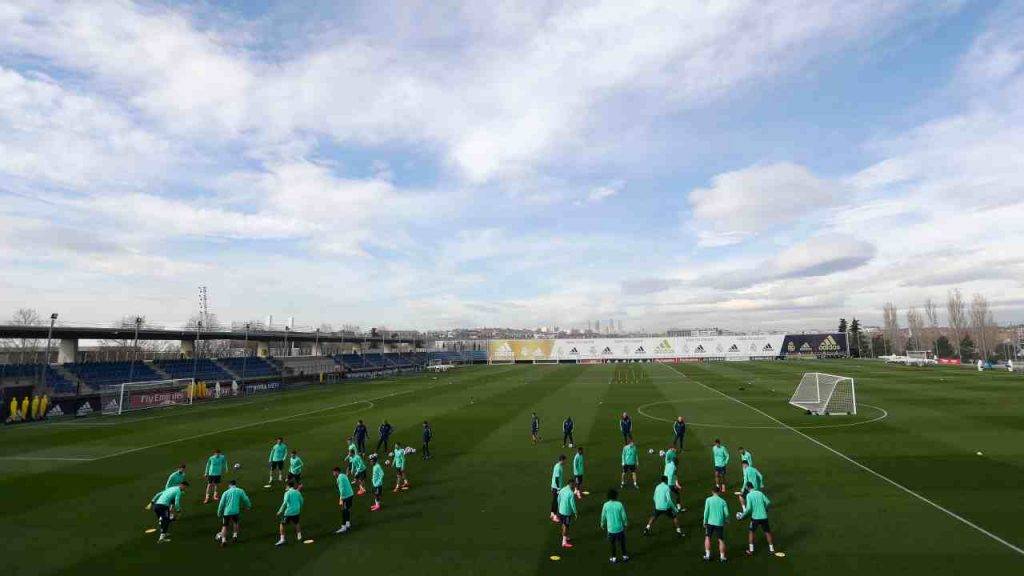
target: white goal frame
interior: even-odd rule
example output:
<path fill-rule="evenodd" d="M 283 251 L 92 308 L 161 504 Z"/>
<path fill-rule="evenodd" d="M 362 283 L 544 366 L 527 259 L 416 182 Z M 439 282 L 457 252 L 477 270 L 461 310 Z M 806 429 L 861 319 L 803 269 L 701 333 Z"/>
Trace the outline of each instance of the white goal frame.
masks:
<path fill-rule="evenodd" d="M 177 379 L 129 382 L 104 387 L 101 391 L 101 413 L 105 415 L 120 415 L 125 412 L 134 411 L 178 405 L 193 405 L 195 390 L 195 380 L 191 378 Z M 155 395 L 153 399 L 140 406 L 132 407 L 130 400 L 133 394 L 151 392 Z M 182 392 L 181 401 L 175 401 L 175 395 L 180 391 Z M 159 393 L 165 393 L 167 398 L 160 398 Z M 124 405 L 127 399 L 128 406 Z"/>
<path fill-rule="evenodd" d="M 849 377 L 815 372 L 810 372 L 804 374 L 789 401 L 791 405 L 818 415 L 856 415 L 857 411 L 855 384 L 854 379 Z"/>

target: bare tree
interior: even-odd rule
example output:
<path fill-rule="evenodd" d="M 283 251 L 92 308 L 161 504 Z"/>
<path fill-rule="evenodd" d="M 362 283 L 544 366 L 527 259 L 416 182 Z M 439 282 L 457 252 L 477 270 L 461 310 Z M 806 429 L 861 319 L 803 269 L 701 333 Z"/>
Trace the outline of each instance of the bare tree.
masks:
<path fill-rule="evenodd" d="M 947 297 L 947 311 L 949 327 L 952 332 L 953 340 L 953 345 L 960 360 L 963 361 L 963 354 L 961 348 L 961 343 L 966 331 L 967 325 L 967 320 L 966 309 L 962 294 L 959 289 L 950 290 Z"/>
<path fill-rule="evenodd" d="M 100 345 L 103 349 L 100 353 L 100 358 L 109 359 L 112 355 L 114 360 L 125 361 L 132 359 L 135 355 L 133 351 L 136 344 L 132 334 L 124 338 L 104 339 L 100 341 Z M 138 359 L 144 359 L 148 357 L 154 357 L 159 354 L 172 352 L 175 348 L 174 344 L 168 341 L 148 340 L 139 340 L 137 344 L 138 348 Z M 115 327 L 123 330 L 134 331 L 137 318 L 141 319 L 139 329 L 152 328 L 152 324 L 144 316 L 126 315 L 114 323 Z"/>
<path fill-rule="evenodd" d="M 891 353 L 895 354 L 902 349 L 898 312 L 896 307 L 893 303 L 889 302 L 883 306 L 883 318 L 886 335 L 892 348 Z"/>
<path fill-rule="evenodd" d="M 907 323 L 910 331 L 909 338 L 915 350 L 920 350 L 925 339 L 924 329 L 924 320 L 919 310 L 915 307 L 912 307 L 907 310 L 906 315 Z"/>
<path fill-rule="evenodd" d="M 981 359 L 986 360 L 991 356 L 995 346 L 996 334 L 994 319 L 987 298 L 975 292 L 970 303 L 970 321 L 973 334 Z"/>
<path fill-rule="evenodd" d="M 195 352 L 199 354 L 204 358 L 226 356 L 233 348 L 231 340 L 211 340 L 203 338 L 203 333 L 221 331 L 226 329 L 220 322 L 215 314 L 211 313 L 204 314 L 196 314 L 191 317 L 186 324 L 186 329 L 194 333 L 199 325 L 200 320 L 202 320 L 202 325 L 199 331 L 201 340 L 197 344 Z"/>
<path fill-rule="evenodd" d="M 23 363 L 36 360 L 35 356 L 38 356 L 39 343 L 38 339 L 30 338 L 12 338 L 0 341 L 0 347 L 8 351 L 11 358 L 16 358 L 18 363 Z M 35 326 L 43 324 L 42 320 L 37 311 L 29 308 L 18 308 L 10 318 L 10 324 L 20 326 Z"/>
<path fill-rule="evenodd" d="M 938 308 L 933 299 L 929 297 L 925 302 L 924 309 L 929 325 L 927 332 L 928 336 L 927 344 L 930 350 L 935 350 L 935 343 L 940 336 Z"/>

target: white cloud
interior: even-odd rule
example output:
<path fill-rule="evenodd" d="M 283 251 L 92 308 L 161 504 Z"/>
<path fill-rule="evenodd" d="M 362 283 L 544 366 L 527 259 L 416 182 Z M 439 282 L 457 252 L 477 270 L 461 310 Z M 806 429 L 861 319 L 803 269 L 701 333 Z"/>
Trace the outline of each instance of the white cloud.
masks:
<path fill-rule="evenodd" d="M 617 181 L 604 185 L 593 188 L 588 192 L 586 199 L 588 203 L 599 203 L 620 193 L 623 188 L 625 183 L 621 181 Z"/>
<path fill-rule="evenodd" d="M 865 44 L 935 9 L 934 3 L 867 1 L 690 2 L 496 3 L 393 5 L 377 3 L 346 13 L 352 21 L 324 23 L 271 48 L 241 18 L 197 19 L 181 5 L 0 0 L 0 172 L 4 181 L 0 245 L 10 270 L 0 281 L 0 303 L 33 298 L 31 270 L 55 264 L 68 291 L 80 284 L 94 302 L 110 296 L 108 277 L 127 284 L 160 307 L 173 290 L 184 290 L 189 309 L 194 281 L 221 275 L 226 316 L 285 306 L 401 325 L 456 323 L 562 323 L 615 315 L 654 327 L 702 323 L 734 327 L 829 322 L 843 310 L 874 310 L 883 300 L 914 302 L 959 283 L 1008 303 L 1023 289 L 1020 260 L 1009 254 L 1021 241 L 1024 132 L 1022 20 L 1015 11 L 1000 11 L 962 59 L 951 88 L 964 99 L 917 127 L 868 144 L 862 170 L 831 179 L 814 159 L 785 163 L 784 150 L 744 169 L 750 157 L 687 194 L 690 230 L 666 233 L 653 222 L 679 205 L 652 189 L 678 174 L 693 179 L 693 171 L 646 173 L 656 154 L 641 144 L 629 172 L 619 170 L 624 141 L 669 147 L 691 117 L 725 113 L 715 108 L 790 74 L 814 75 L 814 63 L 839 50 Z M 625 173 L 642 217 L 622 211 L 622 223 L 597 221 L 603 210 L 572 210 L 572 206 L 606 201 L 623 191 Z"/>
<path fill-rule="evenodd" d="M 807 215 L 828 207 L 833 200 L 835 185 L 821 180 L 804 167 L 789 162 L 755 166 L 714 176 L 710 187 L 691 190 L 687 196 L 692 212 L 692 223 L 696 229 L 700 245 L 710 247 L 737 243 L 755 234 L 791 224 Z"/>
<path fill-rule="evenodd" d="M 757 80 L 765 80 L 886 29 L 887 23 L 916 4 L 910 0 L 857 2 L 788 0 L 765 6 L 758 3 L 717 4 L 652 0 L 624 4 L 609 0 L 582 6 L 533 3 L 511 7 L 498 4 L 436 10 L 456 15 L 450 19 L 424 18 L 410 28 L 387 22 L 388 6 L 367 9 L 365 19 L 386 29 L 378 34 L 361 34 L 360 22 L 346 22 L 334 37 L 305 39 L 307 50 L 265 55 L 246 45 L 245 34 L 197 28 L 184 11 L 120 2 L 37 2 L 9 6 L 0 14 L 1 48 L 29 58 L 40 58 L 93 78 L 171 133 L 195 132 L 219 139 L 241 137 L 279 143 L 307 133 L 323 134 L 341 143 L 427 142 L 440 147 L 462 176 L 474 183 L 529 174 L 590 147 L 586 136 L 601 120 L 602 108 L 618 97 L 644 96 L 642 107 L 654 112 L 699 106 Z M 454 39 L 447 44 L 429 41 L 439 35 Z"/>
<path fill-rule="evenodd" d="M 166 139 L 138 126 L 126 112 L 108 101 L 67 89 L 51 78 L 39 74 L 27 75 L 0 66 L 0 174 L 53 186 L 74 187 L 134 183 L 159 177 L 159 172 L 176 152 Z"/>

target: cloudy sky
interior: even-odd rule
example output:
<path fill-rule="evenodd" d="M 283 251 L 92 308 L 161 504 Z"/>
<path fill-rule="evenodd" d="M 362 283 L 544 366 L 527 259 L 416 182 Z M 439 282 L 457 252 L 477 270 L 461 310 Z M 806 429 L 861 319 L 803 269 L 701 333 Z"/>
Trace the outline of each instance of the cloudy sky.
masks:
<path fill-rule="evenodd" d="M 212 310 L 226 321 L 295 316 L 297 322 L 428 328 L 463 325 L 582 326 L 589 319 L 620 318 L 626 328 L 717 326 L 736 328 L 830 328 L 841 314 L 877 322 L 885 300 L 906 308 L 955 287 L 989 296 L 998 320 L 1024 320 L 1024 15 L 1018 3 L 892 0 L 489 2 L 404 1 L 279 3 L 0 1 L 0 317 L 21 306 L 59 312 L 67 322 L 107 322 L 132 313 L 172 325 L 195 313 L 197 286 L 208 285 Z"/>

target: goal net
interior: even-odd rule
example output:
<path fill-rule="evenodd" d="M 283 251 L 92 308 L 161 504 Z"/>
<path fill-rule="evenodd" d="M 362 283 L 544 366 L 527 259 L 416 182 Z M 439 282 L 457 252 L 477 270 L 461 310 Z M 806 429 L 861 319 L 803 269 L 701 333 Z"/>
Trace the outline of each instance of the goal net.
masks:
<path fill-rule="evenodd" d="M 137 382 L 131 382 L 115 385 L 106 386 L 101 391 L 101 406 L 103 414 L 121 414 L 127 412 L 176 405 L 191 405 L 197 392 L 192 378 L 179 379 Z"/>
<path fill-rule="evenodd" d="M 816 414 L 835 415 L 839 414 L 848 415 L 856 414 L 855 384 L 852 378 L 821 373 L 805 373 L 789 402 L 792 405 Z"/>

